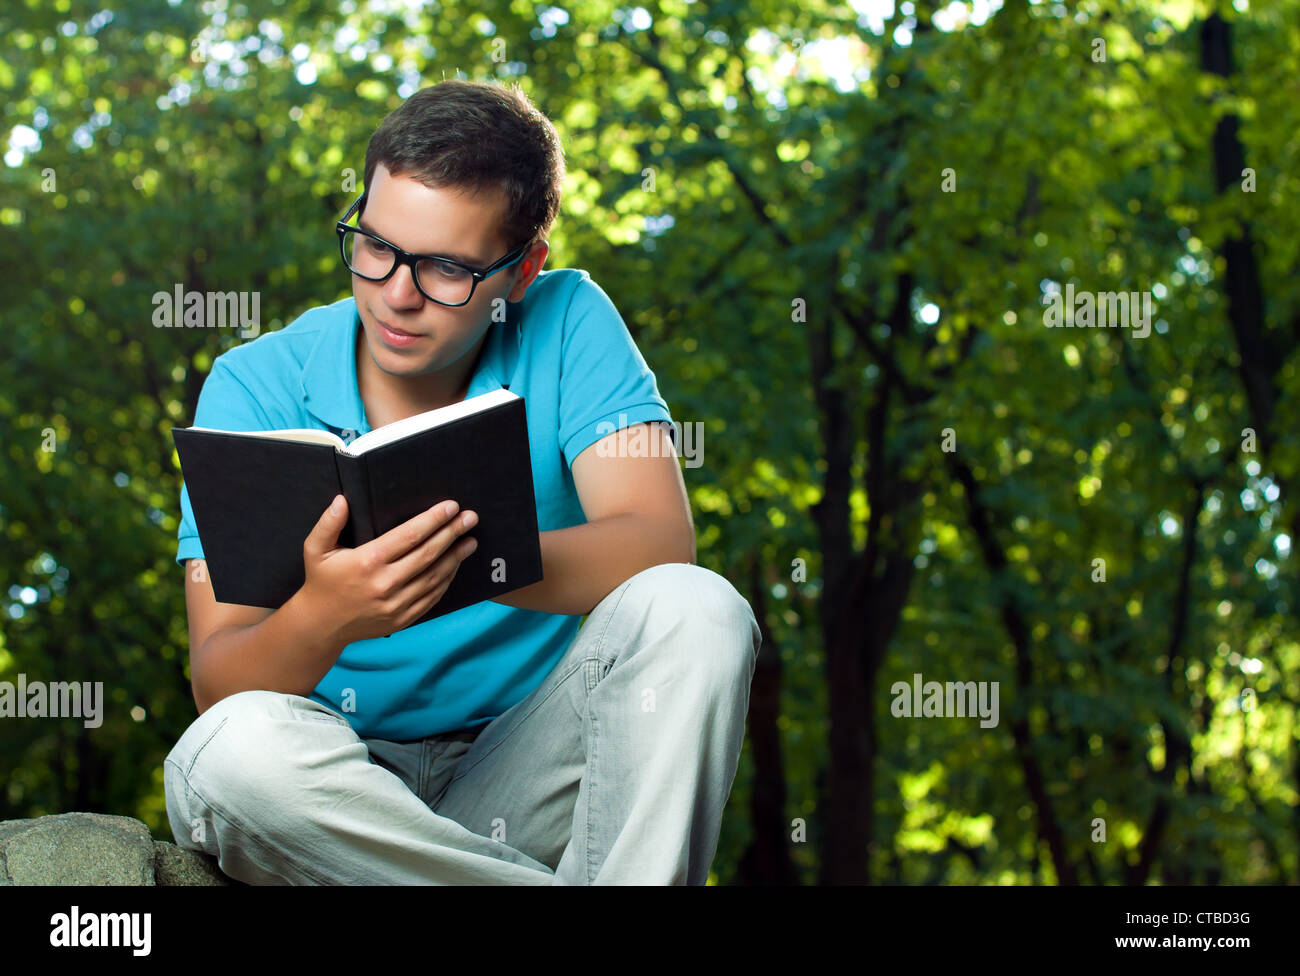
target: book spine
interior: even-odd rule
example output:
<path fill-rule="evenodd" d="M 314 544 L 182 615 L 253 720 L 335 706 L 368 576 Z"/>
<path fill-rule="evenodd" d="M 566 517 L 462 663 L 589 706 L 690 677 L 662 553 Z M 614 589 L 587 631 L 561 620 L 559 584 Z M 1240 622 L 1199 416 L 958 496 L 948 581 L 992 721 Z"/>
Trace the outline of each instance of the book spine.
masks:
<path fill-rule="evenodd" d="M 373 501 L 368 470 L 365 455 L 357 457 L 335 451 L 335 459 L 341 490 L 349 505 L 349 524 L 346 532 L 352 537 L 348 540 L 340 539 L 340 545 L 352 548 L 358 547 L 374 539 L 378 534 L 375 529 Z"/>

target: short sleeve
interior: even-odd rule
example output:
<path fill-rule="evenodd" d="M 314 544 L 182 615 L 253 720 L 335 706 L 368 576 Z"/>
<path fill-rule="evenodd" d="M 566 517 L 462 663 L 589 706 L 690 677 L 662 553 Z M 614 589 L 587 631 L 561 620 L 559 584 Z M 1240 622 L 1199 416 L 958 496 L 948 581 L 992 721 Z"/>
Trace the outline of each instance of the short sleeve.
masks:
<path fill-rule="evenodd" d="M 568 305 L 563 330 L 559 400 L 559 442 L 569 468 L 586 448 L 617 430 L 639 423 L 654 421 L 673 422 L 666 403 L 659 393 L 653 374 L 610 298 L 595 282 L 583 274 Z"/>
<path fill-rule="evenodd" d="M 273 425 L 251 393 L 219 358 L 215 363 L 201 390 L 194 417 L 194 426 L 237 431 L 275 429 Z M 202 559 L 204 556 L 186 486 L 182 485 L 180 500 L 181 517 L 178 534 L 177 564 L 184 566 L 187 559 Z"/>

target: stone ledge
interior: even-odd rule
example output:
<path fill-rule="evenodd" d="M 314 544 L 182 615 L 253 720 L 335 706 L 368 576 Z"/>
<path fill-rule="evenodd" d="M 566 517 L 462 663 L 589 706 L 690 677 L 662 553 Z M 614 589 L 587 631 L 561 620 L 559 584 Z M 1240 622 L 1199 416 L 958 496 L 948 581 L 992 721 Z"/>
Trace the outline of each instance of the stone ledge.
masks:
<path fill-rule="evenodd" d="M 36 818 L 0 822 L 0 886 L 70 885 L 75 886 L 222 886 L 243 884 L 222 874 L 214 857 L 153 839 L 145 824 L 133 818 L 92 813 L 67 813 Z"/>

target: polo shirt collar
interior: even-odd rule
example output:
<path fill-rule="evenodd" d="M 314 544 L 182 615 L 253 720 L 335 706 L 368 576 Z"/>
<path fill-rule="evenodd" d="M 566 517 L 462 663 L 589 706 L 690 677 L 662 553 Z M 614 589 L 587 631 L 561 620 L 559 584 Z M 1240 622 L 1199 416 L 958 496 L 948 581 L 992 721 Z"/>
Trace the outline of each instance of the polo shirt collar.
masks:
<path fill-rule="evenodd" d="M 331 307 L 336 314 L 322 327 L 304 365 L 301 382 L 301 399 L 306 410 L 328 427 L 338 431 L 364 432 L 369 430 L 357 383 L 355 350 L 360 322 L 354 299 L 347 299 Z M 490 325 L 480 357 L 466 394 L 466 399 L 501 388 L 508 382 L 513 371 L 507 364 L 517 361 L 520 303 L 507 303 L 507 322 Z"/>

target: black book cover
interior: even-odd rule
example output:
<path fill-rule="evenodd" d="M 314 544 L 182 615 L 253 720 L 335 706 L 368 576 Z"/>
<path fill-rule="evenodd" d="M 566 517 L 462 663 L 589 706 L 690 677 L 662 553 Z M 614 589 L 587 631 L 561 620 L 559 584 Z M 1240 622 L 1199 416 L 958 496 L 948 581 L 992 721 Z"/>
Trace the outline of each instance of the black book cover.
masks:
<path fill-rule="evenodd" d="M 467 534 L 478 541 L 477 549 L 463 561 L 443 597 L 416 624 L 495 597 L 543 579 L 524 400 L 513 396 L 501 403 L 352 456 L 329 444 L 314 444 L 193 428 L 175 428 L 173 434 L 216 601 L 275 609 L 284 604 L 306 581 L 301 546 L 335 495 L 342 493 L 349 503 L 349 522 L 338 540 L 341 547 L 358 547 L 446 499 L 455 499 L 462 511 L 473 510 L 480 520 Z"/>

